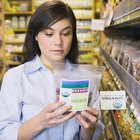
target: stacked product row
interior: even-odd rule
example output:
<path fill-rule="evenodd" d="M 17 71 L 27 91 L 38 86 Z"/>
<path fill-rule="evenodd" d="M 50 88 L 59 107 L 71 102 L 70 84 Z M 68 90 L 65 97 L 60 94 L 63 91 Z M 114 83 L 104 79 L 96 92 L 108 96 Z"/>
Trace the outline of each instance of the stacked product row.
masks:
<path fill-rule="evenodd" d="M 129 73 L 139 82 L 140 82 L 140 50 L 139 45 L 140 47 L 140 41 L 128 40 L 108 40 L 108 41 L 104 48 L 106 50 L 108 50 L 108 52 L 111 56 L 112 57 Z"/>
<path fill-rule="evenodd" d="M 127 102 L 127 108 L 124 110 L 114 110 L 113 113 L 117 127 L 122 138 L 123 139 L 139 140 L 140 136 L 140 122 L 138 120 L 138 115 L 137 110 L 132 102 L 130 98 L 129 98 Z M 106 91 L 115 91 L 121 89 L 123 89 L 122 87 L 120 88 L 116 83 L 116 81 L 114 81 L 114 77 L 111 76 L 109 68 L 108 70 L 107 68 L 103 75 L 102 82 L 103 89 Z M 112 123 L 111 123 L 110 119 L 106 119 L 110 117 L 109 112 L 109 111 L 105 110 L 107 111 L 102 111 L 103 118 L 106 128 L 110 129 L 110 131 L 107 131 L 107 129 L 105 129 L 106 133 L 107 140 L 109 139 L 113 140 L 114 138 L 112 134 L 113 133 L 110 128 Z"/>

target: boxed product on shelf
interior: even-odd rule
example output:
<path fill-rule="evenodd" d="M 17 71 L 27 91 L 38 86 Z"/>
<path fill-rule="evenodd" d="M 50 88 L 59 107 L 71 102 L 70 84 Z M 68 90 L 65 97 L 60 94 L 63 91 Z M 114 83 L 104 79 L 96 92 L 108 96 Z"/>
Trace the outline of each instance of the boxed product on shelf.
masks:
<path fill-rule="evenodd" d="M 92 3 L 92 0 L 84 0 L 86 1 L 80 0 L 76 0 L 78 1 L 72 0 L 63 0 L 64 2 L 69 4 L 72 8 L 82 7 L 85 8 L 83 7 L 87 8 L 85 7 L 91 7 Z"/>
<path fill-rule="evenodd" d="M 23 48 L 23 44 L 6 44 L 5 48 L 6 52 L 13 53 L 11 52 L 21 53 Z"/>
<path fill-rule="evenodd" d="M 131 110 L 129 106 L 126 110 L 116 111 L 115 112 L 115 116 L 117 116 L 117 120 L 116 118 L 118 126 L 118 127 L 120 131 L 122 138 L 122 139 L 126 139 L 137 140 L 140 138 L 140 124 L 137 119 L 133 112 L 135 110 Z"/>
<path fill-rule="evenodd" d="M 4 9 L 9 12 L 24 12 L 31 11 L 31 1 L 24 1 L 14 0 L 16 1 L 10 0 L 12 1 L 8 0 L 5 0 L 4 3 Z"/>
<path fill-rule="evenodd" d="M 93 14 L 92 16 L 92 10 L 86 10 L 88 9 L 85 10 L 81 9 L 83 10 L 76 9 L 72 10 L 74 11 L 76 18 L 92 18 Z"/>

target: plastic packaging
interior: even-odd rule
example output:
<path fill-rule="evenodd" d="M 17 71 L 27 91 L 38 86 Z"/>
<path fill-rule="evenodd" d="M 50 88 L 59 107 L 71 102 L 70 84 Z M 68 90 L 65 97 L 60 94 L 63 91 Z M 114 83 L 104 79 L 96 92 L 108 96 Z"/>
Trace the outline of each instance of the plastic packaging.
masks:
<path fill-rule="evenodd" d="M 55 67 L 53 73 L 57 88 L 61 90 L 60 91 L 59 100 L 65 100 L 67 104 L 71 104 L 72 106 L 72 110 L 75 111 L 79 111 L 83 110 L 88 106 L 86 105 L 93 106 L 94 104 L 94 103 L 99 96 L 98 94 L 98 90 L 102 76 L 102 74 L 105 69 L 104 67 L 96 67 L 92 65 L 73 64 L 67 63 L 63 63 L 59 64 L 55 64 Z"/>
<path fill-rule="evenodd" d="M 120 49 L 121 41 L 117 40 L 114 40 L 113 45 L 111 52 L 111 57 L 117 60 L 118 53 Z"/>
<path fill-rule="evenodd" d="M 135 47 L 129 46 L 131 45 L 126 45 L 124 51 L 123 52 L 123 56 L 122 67 L 127 70 L 127 69 L 129 62 L 129 57 L 131 57 L 131 55 L 135 53 L 137 50 L 137 48 Z"/>
<path fill-rule="evenodd" d="M 140 82 L 140 51 L 136 52 L 132 57 L 132 69 L 131 72 L 133 73 L 131 73 L 134 78 L 139 82 Z"/>

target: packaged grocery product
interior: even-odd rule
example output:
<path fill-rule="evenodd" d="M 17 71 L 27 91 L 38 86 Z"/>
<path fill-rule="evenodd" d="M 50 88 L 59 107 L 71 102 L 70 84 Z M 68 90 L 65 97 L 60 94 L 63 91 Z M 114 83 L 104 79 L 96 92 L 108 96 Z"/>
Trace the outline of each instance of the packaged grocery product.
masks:
<path fill-rule="evenodd" d="M 118 53 L 120 49 L 121 41 L 117 40 L 114 40 L 113 45 L 111 52 L 111 57 L 117 60 Z"/>
<path fill-rule="evenodd" d="M 120 43 L 120 48 L 118 53 L 117 62 L 121 65 L 122 65 L 124 56 L 124 51 L 128 45 L 129 47 L 132 41 L 130 40 L 121 40 Z"/>
<path fill-rule="evenodd" d="M 134 78 L 139 82 L 140 82 L 140 51 L 139 51 L 135 53 L 134 54 L 132 57 L 132 71 L 131 72 L 133 73 L 131 73 Z"/>
<path fill-rule="evenodd" d="M 124 50 L 124 43 L 121 43 L 120 48 L 117 59 L 117 62 L 120 64 L 122 64 L 123 59 L 122 61 L 123 57 L 124 53 L 123 54 Z"/>
<path fill-rule="evenodd" d="M 104 67 L 96 67 L 92 65 L 73 64 L 62 63 L 58 65 L 56 64 L 55 64 L 53 73 L 57 88 L 58 89 L 60 90 L 59 99 L 59 100 L 63 101 L 62 100 L 66 102 L 66 104 L 71 104 L 72 106 L 72 111 L 79 111 L 83 110 L 88 106 L 86 105 L 93 106 L 94 104 L 94 103 L 99 96 L 98 95 L 98 90 L 102 76 L 103 70 L 104 72 Z"/>
<path fill-rule="evenodd" d="M 18 24 L 19 28 L 23 29 L 26 28 L 26 20 L 24 16 L 20 16 L 19 19 L 19 23 L 18 21 L 19 25 Z"/>
<path fill-rule="evenodd" d="M 17 29 L 18 27 L 18 17 L 17 16 L 13 16 L 12 19 L 12 23 L 11 21 L 12 28 Z"/>
<path fill-rule="evenodd" d="M 112 46 L 113 40 L 111 39 L 107 39 L 106 44 L 104 46 L 104 51 L 105 49 L 107 53 L 108 52 L 110 55 L 112 48 L 113 44 Z"/>
<path fill-rule="evenodd" d="M 137 48 L 130 45 L 125 45 L 125 47 L 123 51 L 123 58 L 122 63 L 122 67 L 127 70 L 127 69 L 129 62 L 129 57 L 131 57 L 137 50 Z"/>

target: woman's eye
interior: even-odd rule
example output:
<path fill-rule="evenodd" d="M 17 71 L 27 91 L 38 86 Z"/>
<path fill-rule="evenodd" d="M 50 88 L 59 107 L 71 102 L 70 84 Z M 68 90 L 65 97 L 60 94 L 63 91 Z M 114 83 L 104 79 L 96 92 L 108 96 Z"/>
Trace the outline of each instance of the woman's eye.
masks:
<path fill-rule="evenodd" d="M 54 35 L 51 33 L 45 33 L 45 35 L 50 37 Z"/>
<path fill-rule="evenodd" d="M 62 34 L 62 35 L 67 36 L 71 35 L 70 34 L 70 32 L 65 32 L 63 33 Z"/>

